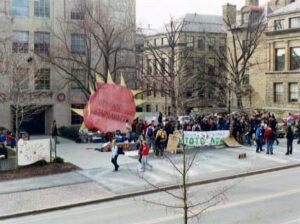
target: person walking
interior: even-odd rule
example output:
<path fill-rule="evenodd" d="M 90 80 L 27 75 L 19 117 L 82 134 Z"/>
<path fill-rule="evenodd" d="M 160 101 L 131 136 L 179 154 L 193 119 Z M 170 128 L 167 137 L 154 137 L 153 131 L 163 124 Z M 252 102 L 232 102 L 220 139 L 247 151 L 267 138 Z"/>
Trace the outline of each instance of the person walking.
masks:
<path fill-rule="evenodd" d="M 142 149 L 141 153 L 142 157 L 141 163 L 141 167 L 140 171 L 142 172 L 146 172 L 145 171 L 147 167 L 148 166 L 152 171 L 153 166 L 148 163 L 149 149 L 149 147 L 146 142 L 147 141 L 142 140 Z"/>
<path fill-rule="evenodd" d="M 287 135 L 286 134 L 287 142 L 287 150 L 286 155 L 288 155 L 292 154 L 293 148 L 293 146 L 294 134 L 292 129 L 291 126 L 288 126 Z"/>
<path fill-rule="evenodd" d="M 159 144 L 157 144 L 159 151 L 156 151 L 157 154 L 155 155 L 158 156 L 163 157 L 164 153 L 164 149 L 166 148 L 167 136 L 167 134 L 164 128 L 162 126 L 157 133 L 156 138 L 156 142 Z"/>
<path fill-rule="evenodd" d="M 112 149 L 111 147 L 112 156 L 111 161 L 114 166 L 114 171 L 118 171 L 119 167 L 118 162 L 117 164 L 118 154 L 118 148 L 115 140 L 113 140 L 112 143 Z"/>
<path fill-rule="evenodd" d="M 148 146 L 154 150 L 155 149 L 154 142 L 154 126 L 153 121 L 148 127 L 146 131 L 146 139 Z"/>
<path fill-rule="evenodd" d="M 58 143 L 57 137 L 58 133 L 57 129 L 56 120 L 53 120 L 52 126 L 51 129 L 51 133 L 52 137 L 55 141 L 55 143 Z"/>

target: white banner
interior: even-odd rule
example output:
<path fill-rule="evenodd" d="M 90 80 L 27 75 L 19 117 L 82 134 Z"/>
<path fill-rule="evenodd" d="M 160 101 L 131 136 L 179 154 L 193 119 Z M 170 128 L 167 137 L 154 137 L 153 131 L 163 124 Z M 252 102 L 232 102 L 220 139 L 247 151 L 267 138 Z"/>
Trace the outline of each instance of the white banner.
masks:
<path fill-rule="evenodd" d="M 50 152 L 51 148 L 50 139 L 44 139 L 42 140 L 32 140 L 28 141 L 20 140 L 18 142 L 18 165 L 20 166 L 24 166 L 32 164 L 40 160 L 45 160 L 50 163 Z"/>
<path fill-rule="evenodd" d="M 196 147 L 207 146 L 211 146 L 220 145 L 224 144 L 224 140 L 228 137 L 229 137 L 229 131 L 225 130 L 227 131 L 215 131 L 201 132 L 197 132 L 185 131 L 184 134 L 184 141 L 185 145 L 190 146 Z"/>

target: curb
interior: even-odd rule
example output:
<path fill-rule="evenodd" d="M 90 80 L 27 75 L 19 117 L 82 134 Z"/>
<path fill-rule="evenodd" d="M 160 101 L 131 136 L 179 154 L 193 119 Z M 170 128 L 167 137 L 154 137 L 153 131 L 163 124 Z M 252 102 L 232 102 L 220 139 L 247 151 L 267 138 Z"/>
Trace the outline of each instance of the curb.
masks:
<path fill-rule="evenodd" d="M 110 197 L 107 197 L 90 201 L 82 202 L 50 208 L 25 212 L 17 213 L 9 215 L 0 216 L 0 220 L 15 218 L 32 215 L 35 215 L 48 212 L 60 210 L 95 204 L 113 201 L 127 198 L 156 193 L 162 192 L 166 190 L 174 190 L 179 188 L 183 185 L 170 185 L 157 189 L 151 189 L 140 191 L 122 194 Z M 189 187 L 194 186 L 202 185 L 234 179 L 261 174 L 266 173 L 289 169 L 296 168 L 300 167 L 300 163 L 296 164 L 285 166 L 276 167 L 254 171 L 251 172 L 238 174 L 227 176 L 211 179 L 191 182 L 187 184 Z"/>

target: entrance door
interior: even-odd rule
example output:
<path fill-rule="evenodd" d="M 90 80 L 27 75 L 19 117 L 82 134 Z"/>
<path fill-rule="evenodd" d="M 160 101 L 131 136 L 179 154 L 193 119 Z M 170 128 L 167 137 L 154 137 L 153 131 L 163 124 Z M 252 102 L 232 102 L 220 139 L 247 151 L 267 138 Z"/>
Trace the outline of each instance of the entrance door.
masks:
<path fill-rule="evenodd" d="M 32 115 L 32 117 L 31 117 L 25 121 L 23 121 L 21 125 L 20 130 L 24 130 L 25 131 L 31 135 L 44 135 L 45 133 L 45 111 L 44 111 L 37 114 Z"/>

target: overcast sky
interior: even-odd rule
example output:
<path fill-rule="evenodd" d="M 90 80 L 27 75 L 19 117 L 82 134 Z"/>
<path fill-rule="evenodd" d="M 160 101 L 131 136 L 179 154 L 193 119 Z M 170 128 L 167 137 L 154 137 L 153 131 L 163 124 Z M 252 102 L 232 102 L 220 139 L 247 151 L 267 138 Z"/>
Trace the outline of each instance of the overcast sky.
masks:
<path fill-rule="evenodd" d="M 171 16 L 180 16 L 186 13 L 212 14 L 217 15 L 222 15 L 222 6 L 228 2 L 237 5 L 238 9 L 244 5 L 245 5 L 245 0 L 136 0 L 137 4 L 137 26 L 143 25 L 143 27 L 147 27 L 148 23 L 153 28 L 161 27 Z M 260 4 L 263 4 L 267 2 L 267 0 L 260 0 Z"/>

